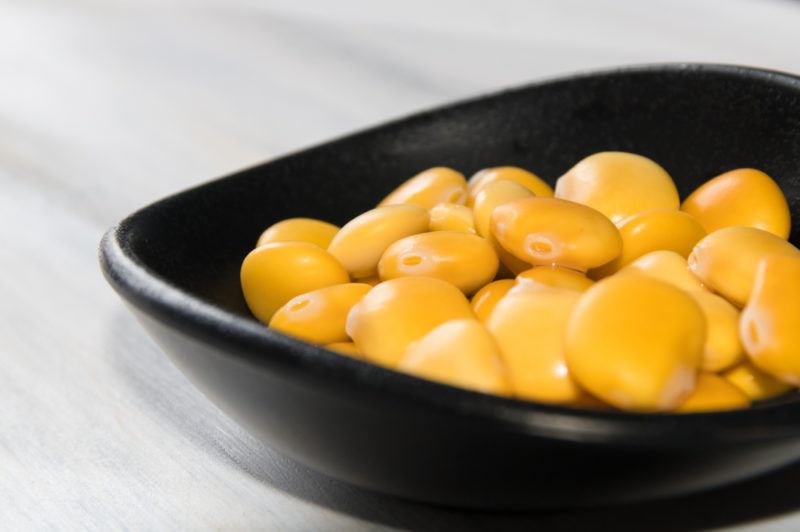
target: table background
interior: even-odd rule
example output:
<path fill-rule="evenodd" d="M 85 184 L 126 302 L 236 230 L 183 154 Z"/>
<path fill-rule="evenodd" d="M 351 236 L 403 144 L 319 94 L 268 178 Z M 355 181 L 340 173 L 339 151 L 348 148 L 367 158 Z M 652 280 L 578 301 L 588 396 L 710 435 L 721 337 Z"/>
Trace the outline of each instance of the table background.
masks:
<path fill-rule="evenodd" d="M 381 4 L 357 0 L 299 2 L 246 0 L 0 0 L 0 441 L 0 529 L 207 529 L 356 530 L 390 528 L 489 530 L 542 527 L 556 529 L 604 528 L 643 530 L 714 527 L 790 530 L 800 528 L 800 466 L 764 478 L 704 495 L 619 509 L 525 514 L 484 514 L 433 508 L 374 495 L 325 479 L 274 454 L 231 422 L 186 382 L 145 335 L 102 279 L 96 263 L 96 247 L 104 229 L 135 208 L 174 191 L 324 139 L 446 101 L 574 70 L 630 63 L 690 60 L 742 63 L 800 72 L 800 2 L 754 0 L 645 2 L 519 1 L 470 2 L 409 0 Z"/>

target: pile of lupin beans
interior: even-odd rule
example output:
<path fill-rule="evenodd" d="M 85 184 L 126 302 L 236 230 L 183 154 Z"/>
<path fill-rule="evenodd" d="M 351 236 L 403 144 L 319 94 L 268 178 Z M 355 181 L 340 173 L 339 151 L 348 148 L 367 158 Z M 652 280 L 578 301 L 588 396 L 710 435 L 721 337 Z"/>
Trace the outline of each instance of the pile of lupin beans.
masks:
<path fill-rule="evenodd" d="M 487 168 L 467 179 L 458 171 L 443 167 L 427 169 L 399 186 L 372 209 L 340 227 L 312 218 L 290 218 L 267 228 L 242 265 L 241 281 L 245 299 L 255 317 L 275 330 L 384 367 L 484 393 L 557 404 L 643 412 L 693 412 L 741 408 L 800 387 L 800 251 L 787 241 L 791 224 L 787 202 L 776 182 L 757 169 L 735 169 L 710 179 L 681 202 L 672 178 L 661 166 L 646 157 L 624 152 L 602 152 L 583 159 L 557 180 L 555 190 L 530 171 L 515 167 Z"/>

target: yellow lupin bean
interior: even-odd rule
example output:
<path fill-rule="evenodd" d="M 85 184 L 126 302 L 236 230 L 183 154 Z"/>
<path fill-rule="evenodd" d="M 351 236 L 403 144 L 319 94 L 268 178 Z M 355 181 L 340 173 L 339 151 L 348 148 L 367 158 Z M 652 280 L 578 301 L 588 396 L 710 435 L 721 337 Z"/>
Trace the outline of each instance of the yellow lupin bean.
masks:
<path fill-rule="evenodd" d="M 573 308 L 580 298 L 580 293 L 570 290 L 543 287 L 539 289 L 516 292 L 512 291 L 500 300 L 487 321 L 487 327 L 497 341 L 505 363 L 509 370 L 513 390 L 515 397 L 554 403 L 574 403 L 583 396 L 583 392 L 572 379 L 564 358 L 564 338 L 568 319 Z"/>
<path fill-rule="evenodd" d="M 581 273 L 571 269 L 554 266 L 538 266 L 522 272 L 515 278 L 519 284 L 528 283 L 537 285 L 568 289 L 582 292 L 586 290 L 594 284 L 594 282 Z"/>
<path fill-rule="evenodd" d="M 533 173 L 521 168 L 512 166 L 504 166 L 484 169 L 478 172 L 471 177 L 468 182 L 468 192 L 467 205 L 471 206 L 474 204 L 478 194 L 482 188 L 491 183 L 501 180 L 516 182 L 531 192 L 533 195 L 543 197 L 552 197 L 554 193 L 552 187 Z"/>
<path fill-rule="evenodd" d="M 496 305 L 515 285 L 516 281 L 512 279 L 504 279 L 491 282 L 482 287 L 479 291 L 475 293 L 471 300 L 472 308 L 479 320 L 485 323 Z"/>
<path fill-rule="evenodd" d="M 743 392 L 753 401 L 766 400 L 784 394 L 790 390 L 791 386 L 763 372 L 754 366 L 751 362 L 746 361 L 725 372 L 722 376 L 736 386 Z"/>
<path fill-rule="evenodd" d="M 645 157 L 627 152 L 600 152 L 584 158 L 558 179 L 555 189 L 555 197 L 570 200 L 587 205 L 603 213 L 615 223 L 619 222 L 637 213 L 655 209 L 668 209 L 677 210 L 679 206 L 679 198 L 677 190 L 671 177 L 660 165 Z"/>
<path fill-rule="evenodd" d="M 368 361 L 395 368 L 411 344 L 419 340 L 438 325 L 451 320 L 464 318 L 475 319 L 470 305 L 463 293 L 450 283 L 429 277 L 405 277 L 379 283 L 349 312 L 345 330 Z"/>
<path fill-rule="evenodd" d="M 587 206 L 561 199 L 532 197 L 513 201 L 499 206 L 492 212 L 492 232 L 502 247 L 519 259 L 534 265 L 557 265 L 581 271 L 602 265 L 614 259 L 621 251 L 622 242 L 617 228 L 601 213 Z"/>
<path fill-rule="evenodd" d="M 771 233 L 751 227 L 735 226 L 720 229 L 708 235 L 696 245 L 688 261 L 690 269 L 709 288 L 720 294 L 734 304 L 741 307 L 746 303 L 752 291 L 759 262 L 765 255 L 774 254 L 800 256 L 800 250 L 781 238 Z"/>
<path fill-rule="evenodd" d="M 739 312 L 733 305 L 723 298 L 704 290 L 695 290 L 690 294 L 700 306 L 706 318 L 707 330 L 702 366 L 703 371 L 719 372 L 735 365 L 743 361 L 745 354 L 739 336 Z"/>
<path fill-rule="evenodd" d="M 476 234 L 472 209 L 463 205 L 448 203 L 440 203 L 433 207 L 429 212 L 430 217 L 429 228 L 430 231 L 455 231 L 468 233 L 472 234 Z"/>
<path fill-rule="evenodd" d="M 406 237 L 390 245 L 381 258 L 378 266 L 380 278 L 386 280 L 410 276 L 420 276 L 437 278 L 451 283 L 467 294 L 473 293 L 493 279 L 498 270 L 499 262 L 496 254 L 491 244 L 481 237 L 465 233 L 449 231 L 436 231 Z"/>
<path fill-rule="evenodd" d="M 685 258 L 689 256 L 693 248 L 706 234 L 702 226 L 690 215 L 676 210 L 655 210 L 636 214 L 619 222 L 618 226 L 622 242 L 622 252 L 618 257 L 609 263 L 594 270 L 589 274 L 594 278 L 601 278 L 612 274 L 636 259 L 650 252 L 660 250 L 671 250 Z"/>
<path fill-rule="evenodd" d="M 755 366 L 782 381 L 800 387 L 800 254 L 796 256 L 768 255 L 759 262 L 753 289 L 747 304 L 742 311 L 740 326 L 740 333 L 745 349 Z"/>
<path fill-rule="evenodd" d="M 332 255 L 315 245 L 302 242 L 284 242 L 263 245 L 250 252 L 243 261 L 240 273 L 241 286 L 247 305 L 256 318 L 265 323 L 269 322 L 275 312 L 288 301 L 294 297 L 323 287 L 350 282 L 347 272 Z"/>
<path fill-rule="evenodd" d="M 264 231 L 261 235 L 257 243 L 257 247 L 271 243 L 292 241 L 307 242 L 318 246 L 323 249 L 327 248 L 333 238 L 339 230 L 338 226 L 323 221 L 310 218 L 291 218 L 275 223 Z"/>
<path fill-rule="evenodd" d="M 686 259 L 673 251 L 662 250 L 648 253 L 639 258 L 620 270 L 619 274 L 628 273 L 639 273 L 667 282 L 687 291 L 704 290 L 704 286 L 698 277 L 693 274 L 689 267 Z"/>
<path fill-rule="evenodd" d="M 768 175 L 758 170 L 747 168 L 743 168 L 726 172 L 706 182 L 689 195 L 683 202 L 681 209 L 695 217 L 709 233 L 725 227 L 734 226 L 750 226 L 770 232 L 784 239 L 788 238 L 791 226 L 789 209 L 785 196 L 775 181 Z"/>
<path fill-rule="evenodd" d="M 274 313 L 268 326 L 274 329 L 313 343 L 324 344 L 339 342 L 345 342 L 349 340 L 345 327 L 348 311 L 373 287 L 362 283 L 347 283 L 322 288 L 294 297 Z"/>
<path fill-rule="evenodd" d="M 534 197 L 534 195 L 528 189 L 516 182 L 505 180 L 500 180 L 489 183 L 478 191 L 474 202 L 473 209 L 476 229 L 478 234 L 485 238 L 489 238 L 491 234 L 491 218 L 492 214 L 497 207 L 515 200 Z"/>
<path fill-rule="evenodd" d="M 464 204 L 467 196 L 467 184 L 463 174 L 450 168 L 444 167 L 435 167 L 426 170 L 409 179 L 384 198 L 378 206 L 383 206 L 399 204 L 415 204 L 429 210 L 439 203 L 451 203 Z"/>
<path fill-rule="evenodd" d="M 399 370 L 424 378 L 480 392 L 506 396 L 511 394 L 507 371 L 502 361 L 499 349 L 496 343 L 483 324 L 473 319 L 461 319 L 447 322 L 436 327 L 421 339 L 411 345 L 398 366 Z"/>
<path fill-rule="evenodd" d="M 491 242 L 495 249 L 501 262 L 513 275 L 530 268 L 530 264 L 517 258 L 502 247 L 491 232 L 491 215 L 497 207 L 508 202 L 519 199 L 534 197 L 531 191 L 517 182 L 506 180 L 495 180 L 482 186 L 477 192 L 474 201 L 473 210 L 476 230 L 478 234 Z"/>
<path fill-rule="evenodd" d="M 750 403 L 749 397 L 737 387 L 724 378 L 712 373 L 699 373 L 697 381 L 697 385 L 689 397 L 677 408 L 677 412 L 689 413 L 694 412 L 704 412 L 730 410 L 749 407 Z"/>
<path fill-rule="evenodd" d="M 566 334 L 566 361 L 571 374 L 578 384 L 605 402 L 624 410 L 643 411 L 668 411 L 677 408 L 694 390 L 697 373 L 702 361 L 706 324 L 702 310 L 687 293 L 670 284 L 644 275 L 628 274 L 609 277 L 599 282 L 582 294 L 569 319 Z"/>
<path fill-rule="evenodd" d="M 427 210 L 417 205 L 391 205 L 383 207 L 379 207 L 361 214 L 342 227 L 327 249 L 345 267 L 352 277 L 358 279 L 371 277 L 377 275 L 377 266 L 381 256 L 391 244 L 402 238 L 427 231 L 429 222 L 429 215 Z"/>
<path fill-rule="evenodd" d="M 702 367 L 706 371 L 720 371 L 741 361 L 744 355 L 738 334 L 738 310 L 726 300 L 706 290 L 700 281 L 688 268 L 687 261 L 675 252 L 663 250 L 651 252 L 641 257 L 621 270 L 620 274 L 633 273 L 644 274 L 669 283 L 688 292 L 700 306 L 706 318 L 707 330 Z"/>
<path fill-rule="evenodd" d="M 359 352 L 357 348 L 353 342 L 336 342 L 325 345 L 325 348 L 336 352 L 342 355 L 349 356 L 353 358 L 360 359 L 364 359 L 363 355 Z"/>

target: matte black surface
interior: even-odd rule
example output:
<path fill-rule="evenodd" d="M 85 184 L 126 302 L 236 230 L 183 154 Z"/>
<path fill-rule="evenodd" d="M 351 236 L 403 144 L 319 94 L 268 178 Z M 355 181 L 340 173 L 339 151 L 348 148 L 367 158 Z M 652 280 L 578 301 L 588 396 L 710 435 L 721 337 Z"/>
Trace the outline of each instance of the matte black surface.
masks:
<path fill-rule="evenodd" d="M 552 182 L 580 158 L 601 150 L 627 150 L 651 157 L 670 171 L 683 197 L 706 178 L 736 167 L 753 166 L 777 179 L 791 203 L 795 244 L 800 227 L 800 77 L 742 67 L 676 64 L 585 74 L 537 84 L 423 113 L 254 167 L 162 200 L 132 215 L 107 233 L 101 246 L 101 264 L 108 279 L 179 368 L 204 393 L 244 427 L 280 451 L 324 473 L 367 488 L 415 500 L 466 507 L 560 507 L 645 499 L 704 489 L 763 473 L 800 457 L 800 405 L 797 394 L 741 411 L 709 414 L 654 415 L 585 411 L 492 397 L 420 380 L 331 353 L 266 329 L 251 317 L 243 302 L 238 277 L 241 261 L 266 226 L 290 216 L 312 216 L 340 224 L 369 208 L 396 185 L 426 167 L 448 164 L 468 175 L 483 167 L 514 164 L 528 168 Z"/>

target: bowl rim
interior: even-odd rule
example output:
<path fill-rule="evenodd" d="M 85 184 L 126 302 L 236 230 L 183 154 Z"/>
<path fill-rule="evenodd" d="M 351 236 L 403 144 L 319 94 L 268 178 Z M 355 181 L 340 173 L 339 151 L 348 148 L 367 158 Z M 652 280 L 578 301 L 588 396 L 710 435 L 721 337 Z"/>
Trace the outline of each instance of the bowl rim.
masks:
<path fill-rule="evenodd" d="M 132 213 L 106 232 L 100 244 L 99 257 L 101 268 L 107 280 L 119 294 L 136 308 L 196 339 L 214 344 L 228 355 L 258 371 L 287 373 L 315 379 L 316 383 L 343 394 L 367 392 L 378 398 L 405 402 L 500 428 L 563 441 L 627 447 L 633 449 L 644 446 L 675 450 L 793 438 L 800 435 L 800 400 L 759 404 L 746 409 L 703 413 L 668 413 L 648 414 L 584 409 L 488 395 L 419 378 L 345 356 L 271 330 L 253 319 L 248 319 L 210 303 L 172 284 L 149 269 L 132 251 L 131 240 L 139 216 L 172 199 L 221 181 L 245 174 L 258 167 L 298 156 L 413 120 L 427 118 L 444 109 L 450 110 L 508 94 L 548 85 L 605 77 L 682 72 L 724 74 L 785 85 L 800 94 L 800 77 L 788 73 L 746 66 L 711 63 L 656 63 L 586 71 L 554 77 L 450 103 L 395 119 L 260 163 L 160 199 Z"/>

